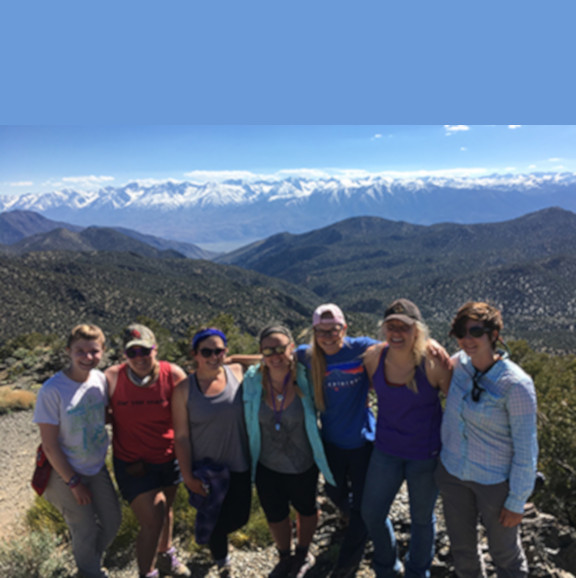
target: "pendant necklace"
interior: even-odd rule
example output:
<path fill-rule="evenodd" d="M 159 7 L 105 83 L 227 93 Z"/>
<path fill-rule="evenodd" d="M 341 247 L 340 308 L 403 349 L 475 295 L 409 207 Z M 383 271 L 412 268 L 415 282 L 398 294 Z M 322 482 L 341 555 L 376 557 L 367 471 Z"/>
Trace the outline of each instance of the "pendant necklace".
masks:
<path fill-rule="evenodd" d="M 275 424 L 275 430 L 280 432 L 281 426 L 281 418 L 285 403 L 288 383 L 291 376 L 291 372 L 288 372 L 285 377 L 284 380 L 281 393 L 278 393 L 274 388 L 272 384 L 270 377 L 268 377 L 269 385 L 271 392 L 271 397 L 273 409 Z M 276 406 L 276 401 L 278 401 L 280 405 L 278 410 Z"/>

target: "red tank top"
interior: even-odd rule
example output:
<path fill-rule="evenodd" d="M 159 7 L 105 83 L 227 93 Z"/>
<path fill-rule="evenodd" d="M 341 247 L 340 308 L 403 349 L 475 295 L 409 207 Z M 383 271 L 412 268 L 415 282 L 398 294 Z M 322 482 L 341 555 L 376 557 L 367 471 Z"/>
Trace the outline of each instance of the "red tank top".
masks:
<path fill-rule="evenodd" d="M 171 413 L 171 399 L 174 386 L 170 363 L 159 361 L 159 378 L 150 387 L 139 387 L 132 383 L 127 374 L 127 365 L 123 364 L 119 372 L 116 387 L 110 402 L 112 408 L 113 438 L 113 451 L 115 457 L 128 462 L 143 461 L 151 463 L 164 463 L 174 459 L 174 432 Z"/>

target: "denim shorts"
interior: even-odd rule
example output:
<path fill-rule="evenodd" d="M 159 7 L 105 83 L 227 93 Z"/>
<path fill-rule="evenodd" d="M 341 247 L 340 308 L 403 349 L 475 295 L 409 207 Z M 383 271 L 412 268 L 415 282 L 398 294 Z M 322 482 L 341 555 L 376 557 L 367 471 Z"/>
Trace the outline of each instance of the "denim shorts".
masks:
<path fill-rule="evenodd" d="M 176 459 L 160 464 L 155 464 L 143 462 L 130 463 L 114 457 L 113 461 L 115 477 L 119 488 L 123 498 L 130 503 L 139 495 L 153 490 L 177 485 L 182 481 L 182 477 L 178 463 Z"/>

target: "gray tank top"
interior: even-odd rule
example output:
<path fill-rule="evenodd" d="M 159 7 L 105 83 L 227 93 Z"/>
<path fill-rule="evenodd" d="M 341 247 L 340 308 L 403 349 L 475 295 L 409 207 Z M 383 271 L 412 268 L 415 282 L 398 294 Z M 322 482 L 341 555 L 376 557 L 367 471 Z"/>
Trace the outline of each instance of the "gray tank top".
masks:
<path fill-rule="evenodd" d="M 308 470 L 314 463 L 313 453 L 305 430 L 304 411 L 300 397 L 296 395 L 291 404 L 282 412 L 280 430 L 276 430 L 276 421 L 273 410 L 262 400 L 259 412 L 259 420 L 261 431 L 261 449 L 259 460 L 264 466 L 276 472 L 290 474 L 299 474 Z"/>
<path fill-rule="evenodd" d="M 189 376 L 189 394 L 187 404 L 192 458 L 193 462 L 206 458 L 210 458 L 217 463 L 225 465 L 233 472 L 244 472 L 249 470 L 249 458 L 248 441 L 244 418 L 244 414 L 241 384 L 229 368 L 224 366 L 226 377 L 226 385 L 223 391 L 216 396 L 208 397 L 201 392 L 195 374 Z"/>

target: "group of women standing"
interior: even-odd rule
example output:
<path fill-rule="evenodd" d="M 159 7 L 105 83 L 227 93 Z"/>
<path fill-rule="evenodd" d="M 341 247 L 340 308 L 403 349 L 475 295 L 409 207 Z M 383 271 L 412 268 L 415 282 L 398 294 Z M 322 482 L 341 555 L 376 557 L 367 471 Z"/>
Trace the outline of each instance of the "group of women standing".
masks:
<path fill-rule="evenodd" d="M 125 363 L 108 369 L 105 378 L 96 368 L 103 353 L 104 337 L 94 325 L 74 328 L 68 344 L 71 366 L 47 382 L 40 391 L 35 415 L 48 458 L 58 474 L 51 477 L 46 496 L 59 508 L 70 528 L 75 556 L 80 572 L 89 578 L 107 576 L 101 565 L 103 552 L 115 535 L 121 516 L 104 462 L 108 440 L 104 426 L 105 409 L 109 406 L 113 428 L 114 470 L 122 496 L 129 502 L 141 526 L 136 548 L 140 577 L 191 575 L 172 547 L 172 506 L 178 482 L 183 481 L 197 510 L 196 540 L 208 544 L 222 578 L 233 574 L 228 548 L 228 535 L 248 522 L 253 481 L 279 555 L 269 578 L 303 577 L 316 562 L 310 550 L 318 519 L 316 500 L 320 472 L 328 495 L 348 522 L 332 577 L 354 577 L 369 537 L 374 543 L 373 567 L 378 578 L 391 576 L 428 577 L 433 558 L 435 529 L 434 507 L 440 490 L 457 574 L 461 578 L 480 578 L 484 572 L 477 548 L 476 526 L 479 515 L 487 530 L 491 554 L 499 576 L 529 576 L 518 533 L 523 507 L 533 487 L 537 454 L 534 387 L 530 378 L 497 347 L 503 323 L 498 310 L 484 303 L 469 302 L 459 310 L 451 329 L 461 349 L 452 360 L 429 335 L 417 305 L 401 298 L 388 306 L 381 325 L 383 342 L 366 337 L 348 337 L 345 316 L 335 304 L 324 304 L 314 311 L 311 344 L 296 347 L 290 329 L 276 323 L 264 328 L 259 335 L 260 356 L 228 356 L 226 335 L 217 328 L 206 328 L 195 334 L 190 349 L 196 368 L 188 377 L 178 366 L 157 360 L 154 334 L 144 326 L 130 325 L 125 336 Z M 404 479 L 408 485 L 412 539 L 402 564 L 388 512 Z M 371 386 L 377 395 L 377 417 L 367 401 Z M 293 546 L 290 506 L 296 511 L 296 542 Z M 443 412 L 439 392 L 448 397 Z M 87 468 L 81 458 L 94 461 Z"/>

